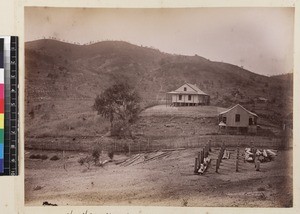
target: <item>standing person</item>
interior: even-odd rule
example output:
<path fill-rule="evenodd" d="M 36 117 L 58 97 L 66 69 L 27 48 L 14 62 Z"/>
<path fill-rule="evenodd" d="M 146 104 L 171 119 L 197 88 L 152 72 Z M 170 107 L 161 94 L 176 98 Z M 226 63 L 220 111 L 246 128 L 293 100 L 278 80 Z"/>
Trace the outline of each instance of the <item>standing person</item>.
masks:
<path fill-rule="evenodd" d="M 249 151 L 254 154 L 255 154 L 257 150 L 257 148 L 255 148 L 254 143 L 255 142 L 251 141 L 250 146 L 251 150 Z"/>
<path fill-rule="evenodd" d="M 255 165 L 255 167 L 256 171 L 260 171 L 260 166 L 259 153 L 258 149 L 253 147 L 253 154 L 254 156 L 253 157 Z"/>
<path fill-rule="evenodd" d="M 252 154 L 249 156 L 253 158 L 251 159 L 255 162 L 256 155 L 257 149 L 256 147 L 255 149 L 254 143 L 255 142 L 251 141 L 250 146 L 250 153 Z"/>
<path fill-rule="evenodd" d="M 258 155 L 257 157 L 255 153 L 254 164 L 255 162 L 255 167 L 256 171 L 260 171 L 260 161 L 258 157 Z"/>

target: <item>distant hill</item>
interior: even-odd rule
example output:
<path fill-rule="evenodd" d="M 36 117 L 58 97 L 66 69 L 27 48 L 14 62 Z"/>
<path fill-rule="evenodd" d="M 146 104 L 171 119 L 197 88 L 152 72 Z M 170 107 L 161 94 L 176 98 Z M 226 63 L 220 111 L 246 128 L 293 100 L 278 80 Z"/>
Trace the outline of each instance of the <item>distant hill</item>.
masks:
<path fill-rule="evenodd" d="M 26 91 L 26 122 L 28 129 L 35 130 L 38 124 L 42 123 L 47 127 L 51 124 L 60 128 L 62 119 L 67 123 L 69 117 L 79 117 L 82 122 L 86 122 L 84 114 L 91 116 L 91 107 L 96 96 L 117 81 L 125 81 L 134 86 L 142 98 L 142 106 L 145 107 L 164 102 L 166 92 L 174 90 L 186 82 L 195 84 L 202 90 L 210 95 L 212 105 L 223 107 L 229 107 L 237 103 L 241 103 L 250 110 L 259 113 L 272 121 L 280 123 L 281 116 L 292 112 L 292 74 L 270 77 L 259 75 L 234 65 L 221 62 L 214 62 L 199 56 L 188 56 L 168 54 L 152 48 L 136 46 L 126 42 L 118 41 L 105 41 L 88 45 L 76 45 L 53 40 L 44 39 L 25 43 Z M 257 97 L 265 97 L 268 101 L 266 105 L 256 104 Z M 72 130 L 70 125 L 65 126 Z M 98 122 L 91 122 L 93 124 Z"/>

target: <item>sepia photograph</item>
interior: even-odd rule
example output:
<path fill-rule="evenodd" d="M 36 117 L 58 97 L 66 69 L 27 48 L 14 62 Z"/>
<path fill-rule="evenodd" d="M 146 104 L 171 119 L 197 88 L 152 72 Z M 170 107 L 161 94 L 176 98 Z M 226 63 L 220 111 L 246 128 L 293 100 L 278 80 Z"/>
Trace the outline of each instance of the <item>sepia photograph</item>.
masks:
<path fill-rule="evenodd" d="M 181 8 L 119 8 L 74 8 L 52 7 L 24 7 L 25 31 L 24 35 L 25 67 L 25 206 L 113 206 L 117 205 L 134 206 L 212 207 L 293 207 L 293 98 L 294 8 L 251 7 Z"/>

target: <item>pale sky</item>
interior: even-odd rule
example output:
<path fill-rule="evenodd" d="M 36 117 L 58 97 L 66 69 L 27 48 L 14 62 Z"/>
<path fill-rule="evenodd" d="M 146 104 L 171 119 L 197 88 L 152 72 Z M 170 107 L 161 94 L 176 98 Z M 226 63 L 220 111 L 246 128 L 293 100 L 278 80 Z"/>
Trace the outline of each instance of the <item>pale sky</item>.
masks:
<path fill-rule="evenodd" d="M 54 37 L 71 42 L 87 43 L 91 41 L 116 40 L 126 41 L 133 44 L 157 48 L 163 52 L 186 55 L 198 55 L 213 61 L 221 61 L 241 66 L 253 72 L 265 75 L 271 75 L 293 72 L 293 48 L 294 8 L 205 8 L 183 9 L 90 9 L 42 8 L 34 7 L 25 9 L 25 40 L 30 41 L 43 38 Z"/>

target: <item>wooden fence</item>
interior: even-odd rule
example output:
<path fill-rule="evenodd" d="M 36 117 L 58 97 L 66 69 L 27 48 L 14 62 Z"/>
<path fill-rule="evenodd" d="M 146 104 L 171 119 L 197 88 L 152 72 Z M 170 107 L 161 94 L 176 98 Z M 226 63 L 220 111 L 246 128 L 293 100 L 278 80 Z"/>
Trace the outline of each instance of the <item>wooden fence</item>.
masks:
<path fill-rule="evenodd" d="M 247 147 L 251 145 L 255 146 L 258 148 L 290 148 L 292 147 L 291 143 L 287 143 L 280 138 L 274 138 L 258 136 L 225 135 L 202 135 L 200 136 L 162 139 L 148 138 L 143 137 L 135 140 L 136 141 L 128 140 L 122 140 L 107 138 L 95 137 L 65 138 L 57 138 L 57 139 L 49 137 L 45 138 L 31 138 L 25 139 L 25 148 L 28 149 L 51 150 L 80 151 L 92 151 L 96 146 L 100 146 L 104 150 L 111 150 L 117 152 L 138 152 L 153 151 L 161 149 L 191 148 L 203 148 L 209 140 L 211 143 L 211 147 L 221 147 L 224 142 L 226 147 L 236 147 L 238 143 L 240 146 Z"/>

